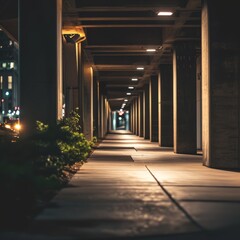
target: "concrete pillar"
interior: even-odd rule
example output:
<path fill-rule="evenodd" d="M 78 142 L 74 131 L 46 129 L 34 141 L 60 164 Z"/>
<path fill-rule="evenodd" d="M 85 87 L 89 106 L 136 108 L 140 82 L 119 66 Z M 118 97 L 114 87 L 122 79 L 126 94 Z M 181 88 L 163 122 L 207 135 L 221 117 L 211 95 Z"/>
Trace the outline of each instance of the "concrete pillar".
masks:
<path fill-rule="evenodd" d="M 173 86 L 174 102 L 173 100 L 174 108 L 174 153 L 192 154 L 196 154 L 196 64 L 195 47 L 191 43 L 183 42 L 175 45 L 173 56 Z"/>
<path fill-rule="evenodd" d="M 99 110 L 98 105 L 98 95 L 99 83 L 96 77 L 94 75 L 93 82 L 93 134 L 94 136 L 98 136 L 98 114 Z"/>
<path fill-rule="evenodd" d="M 65 112 L 66 116 L 68 116 L 70 112 L 74 110 L 78 107 L 79 107 L 79 90 L 78 69 L 78 44 L 72 43 L 67 43 L 64 39 L 63 44 L 63 73 L 64 91 L 63 89 L 64 94 Z"/>
<path fill-rule="evenodd" d="M 149 87 L 149 93 L 150 119 L 150 141 L 153 142 L 158 142 L 158 81 L 159 75 L 155 75 L 151 76 Z"/>
<path fill-rule="evenodd" d="M 204 165 L 215 168 L 240 169 L 240 86 L 239 82 L 240 76 L 240 55 L 239 46 L 240 38 L 236 31 L 236 23 L 239 22 L 239 11 L 238 2 L 231 0 L 226 3 L 214 0 L 208 1 L 204 0 L 202 7 L 202 85 L 203 125 L 203 159 Z"/>
<path fill-rule="evenodd" d="M 135 98 L 134 103 L 135 101 L 135 134 L 138 135 L 138 98 Z"/>
<path fill-rule="evenodd" d="M 159 107 L 158 111 L 159 115 L 159 145 L 161 146 L 168 147 L 172 147 L 173 145 L 173 76 L 172 65 L 168 64 L 165 64 L 160 66 L 159 86 L 159 96 L 158 94 L 159 100 Z"/>
<path fill-rule="evenodd" d="M 144 88 L 143 97 L 143 137 L 146 139 L 150 139 L 150 127 L 149 120 L 150 116 L 149 118 L 150 113 L 149 108 L 149 84 L 146 84 Z"/>
<path fill-rule="evenodd" d="M 103 139 L 105 135 L 105 130 L 104 126 L 105 127 L 104 123 L 105 119 L 105 113 L 104 115 L 105 111 L 104 97 L 101 93 L 100 98 L 100 107 L 101 111 L 100 109 L 101 115 L 101 125 L 100 127 L 101 131 L 100 138 Z"/>
<path fill-rule="evenodd" d="M 19 0 L 19 42 L 20 50 L 19 54 L 20 60 L 20 90 L 21 94 L 20 105 L 21 114 L 22 134 L 29 137 L 35 130 L 36 120 L 38 120 L 50 125 L 55 125 L 57 119 L 62 117 L 62 37 L 61 30 L 62 0 L 43 1 Z"/>
<path fill-rule="evenodd" d="M 196 114 L 197 120 L 196 118 L 197 130 L 197 149 L 200 150 L 202 149 L 202 88 L 201 71 L 201 56 L 197 56 L 196 69 L 196 107 Z"/>
<path fill-rule="evenodd" d="M 98 113 L 98 138 L 101 139 L 103 138 L 103 112 L 102 97 L 103 97 L 102 94 L 103 87 L 101 82 L 99 82 L 98 85 L 98 90 L 97 94 L 98 102 L 98 110 L 99 108 Z"/>
<path fill-rule="evenodd" d="M 82 106 L 83 112 L 82 111 L 83 128 L 83 132 L 86 138 L 86 139 L 91 140 L 93 136 L 93 71 L 91 66 L 86 57 L 84 55 L 83 64 L 82 82 L 83 88 L 82 102 Z"/>
<path fill-rule="evenodd" d="M 136 103 L 134 98 L 133 103 L 133 134 L 136 134 Z"/>
<path fill-rule="evenodd" d="M 139 130 L 138 130 L 140 138 L 141 137 L 143 137 L 143 93 L 140 93 L 138 99 L 138 124 Z"/>
<path fill-rule="evenodd" d="M 130 108 L 130 131 L 133 132 L 133 103 L 131 103 Z"/>

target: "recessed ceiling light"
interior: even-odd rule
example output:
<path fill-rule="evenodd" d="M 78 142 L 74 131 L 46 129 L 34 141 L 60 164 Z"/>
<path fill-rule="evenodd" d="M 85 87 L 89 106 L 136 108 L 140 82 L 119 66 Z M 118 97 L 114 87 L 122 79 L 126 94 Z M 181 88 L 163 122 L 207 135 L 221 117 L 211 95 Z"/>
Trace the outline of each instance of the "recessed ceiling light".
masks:
<path fill-rule="evenodd" d="M 156 52 L 156 49 L 146 49 L 147 52 Z"/>
<path fill-rule="evenodd" d="M 159 11 L 157 15 L 160 16 L 170 16 L 174 13 L 170 11 L 160 11 L 160 13 Z"/>
<path fill-rule="evenodd" d="M 125 99 L 124 101 L 127 102 L 129 100 Z"/>
<path fill-rule="evenodd" d="M 132 93 L 127 93 L 125 94 L 130 96 L 131 94 Z"/>
<path fill-rule="evenodd" d="M 137 78 L 133 78 L 130 80 L 134 81 L 138 81 L 138 79 Z"/>
<path fill-rule="evenodd" d="M 133 86 L 129 86 L 128 89 L 134 89 L 134 87 Z"/>
<path fill-rule="evenodd" d="M 138 67 L 135 69 L 140 70 L 144 70 L 144 67 Z"/>

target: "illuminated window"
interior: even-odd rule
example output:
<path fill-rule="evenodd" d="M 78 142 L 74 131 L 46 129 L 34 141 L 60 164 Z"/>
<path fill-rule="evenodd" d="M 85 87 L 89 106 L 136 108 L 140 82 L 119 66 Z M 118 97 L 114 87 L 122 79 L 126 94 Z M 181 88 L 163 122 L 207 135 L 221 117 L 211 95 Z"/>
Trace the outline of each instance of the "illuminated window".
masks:
<path fill-rule="evenodd" d="M 10 69 L 13 69 L 14 67 L 14 62 L 10 62 Z"/>
<path fill-rule="evenodd" d="M 3 78 L 4 77 L 0 76 L 0 89 L 3 89 Z"/>
<path fill-rule="evenodd" d="M 12 89 L 12 76 L 8 76 L 8 89 Z"/>

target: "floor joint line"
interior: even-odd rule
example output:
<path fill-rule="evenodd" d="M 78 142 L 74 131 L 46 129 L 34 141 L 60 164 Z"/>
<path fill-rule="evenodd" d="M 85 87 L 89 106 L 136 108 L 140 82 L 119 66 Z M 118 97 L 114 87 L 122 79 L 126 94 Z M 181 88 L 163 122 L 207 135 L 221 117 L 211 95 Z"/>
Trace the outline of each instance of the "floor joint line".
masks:
<path fill-rule="evenodd" d="M 158 184 L 163 191 L 175 206 L 184 214 L 189 221 L 202 231 L 206 232 L 207 230 L 196 221 L 193 218 L 183 207 L 179 204 L 165 188 L 158 180 L 148 167 L 146 164 L 145 166 L 148 171 Z"/>

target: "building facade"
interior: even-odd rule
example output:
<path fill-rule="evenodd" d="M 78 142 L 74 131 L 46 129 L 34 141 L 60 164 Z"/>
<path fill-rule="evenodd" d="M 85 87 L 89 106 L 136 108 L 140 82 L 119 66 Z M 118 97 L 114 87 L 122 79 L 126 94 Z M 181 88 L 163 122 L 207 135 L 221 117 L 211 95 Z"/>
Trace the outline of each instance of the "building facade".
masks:
<path fill-rule="evenodd" d="M 7 119 L 12 118 L 18 118 L 20 111 L 20 98 L 19 89 L 18 66 L 18 47 L 16 43 L 8 37 L 8 35 L 2 30 L 0 30 L 0 100 L 1 98 L 0 105 L 0 121 L 3 122 Z"/>

